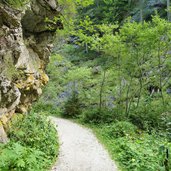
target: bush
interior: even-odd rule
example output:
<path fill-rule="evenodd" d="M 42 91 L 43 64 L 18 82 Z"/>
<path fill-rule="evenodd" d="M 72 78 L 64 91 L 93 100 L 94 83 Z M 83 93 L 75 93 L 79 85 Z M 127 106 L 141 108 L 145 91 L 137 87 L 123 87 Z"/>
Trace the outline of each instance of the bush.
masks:
<path fill-rule="evenodd" d="M 81 107 L 80 109 L 81 105 L 77 94 L 73 94 L 66 102 L 64 105 L 64 109 L 62 114 L 63 114 L 64 117 L 73 117 L 71 118 L 78 117 L 81 113 Z"/>
<path fill-rule="evenodd" d="M 44 152 L 47 156 L 51 157 L 52 156 L 56 156 L 56 150 L 58 146 L 56 142 L 57 140 L 56 131 L 55 129 L 50 122 L 51 121 L 47 121 L 47 118 L 44 116 L 32 113 L 30 114 L 25 116 L 22 120 L 23 121 L 13 120 L 11 123 L 11 125 L 7 131 L 9 138 L 16 142 L 20 141 L 22 145 L 27 146 L 38 149 Z"/>
<path fill-rule="evenodd" d="M 162 114 L 161 117 L 161 127 L 164 128 L 164 133 L 166 133 L 167 137 L 169 142 L 171 142 L 171 112 L 166 112 Z"/>
<path fill-rule="evenodd" d="M 81 121 L 85 122 L 86 123 L 109 123 L 115 120 L 116 118 L 116 117 L 113 112 L 108 110 L 104 108 L 100 110 L 98 109 L 100 108 L 89 108 L 91 109 L 86 109 L 83 113 L 81 117 Z"/>
<path fill-rule="evenodd" d="M 43 171 L 51 162 L 51 161 L 47 159 L 45 153 L 36 149 L 28 147 L 25 147 L 18 143 L 13 143 L 13 142 L 11 143 L 7 143 L 9 144 L 0 147 L 0 170 L 5 171 L 10 171 L 14 170 L 19 171 L 36 171 L 34 170 Z"/>
<path fill-rule="evenodd" d="M 48 115 L 54 115 L 58 116 L 62 113 L 61 112 L 59 108 L 54 106 L 53 104 L 40 101 L 38 102 L 37 102 L 33 105 L 32 110 L 33 113 L 37 113 L 42 112 L 47 114 Z"/>
<path fill-rule="evenodd" d="M 130 113 L 130 118 L 131 122 L 141 129 L 147 130 L 151 130 L 155 128 L 160 129 L 163 127 L 164 129 L 162 122 L 162 116 L 165 111 L 167 111 L 168 107 L 166 106 L 161 106 L 163 105 L 159 102 L 156 102 L 152 104 L 143 104 L 141 105 L 137 108 L 133 108 Z"/>
<path fill-rule="evenodd" d="M 30 114 L 23 117 L 18 117 L 13 118 L 11 122 L 9 127 L 7 129 L 8 136 L 12 142 L 21 144 L 21 146 L 26 147 L 26 151 L 28 148 L 29 154 L 30 152 L 31 154 L 30 149 L 34 149 L 41 152 L 45 157 L 43 158 L 46 160 L 50 160 L 51 162 L 56 159 L 57 155 L 58 147 L 57 136 L 56 131 L 53 125 L 47 119 L 45 116 L 36 114 L 34 113 L 30 113 Z M 39 161 L 38 164 L 40 164 Z"/>
<path fill-rule="evenodd" d="M 127 126 L 122 126 L 121 128 L 125 127 L 125 130 L 128 125 L 132 125 L 131 123 L 125 123 L 119 122 L 117 123 L 105 125 L 104 124 L 99 126 L 95 128 L 96 134 L 101 140 L 107 148 L 109 151 L 113 159 L 118 162 L 121 168 L 126 171 L 165 171 L 166 155 L 166 148 L 168 148 L 170 152 L 171 149 L 171 145 L 167 143 L 166 144 L 166 139 L 160 136 L 156 135 L 156 133 L 150 135 L 146 133 L 136 134 L 135 133 L 133 129 L 133 128 L 129 131 L 121 131 L 121 134 L 119 128 L 116 126 L 121 125 L 127 125 Z M 169 155 L 168 164 L 171 169 L 171 155 Z M 117 130 L 119 132 L 119 136 L 117 132 Z"/>
<path fill-rule="evenodd" d="M 137 129 L 136 126 L 129 122 L 125 121 L 121 121 L 119 122 L 113 123 L 107 126 L 106 127 L 104 131 L 110 136 L 108 137 L 120 138 L 118 137 L 130 136 L 135 135 Z"/>
<path fill-rule="evenodd" d="M 128 137 L 126 138 L 121 138 L 117 139 L 113 145 L 117 146 L 117 151 L 115 151 L 117 154 L 117 160 L 120 161 L 121 164 L 125 170 L 130 171 L 150 171 L 165 170 L 164 167 L 164 165 L 162 164 L 165 158 L 163 158 L 162 154 L 159 154 L 159 149 L 161 141 L 154 136 L 144 135 L 142 135 L 142 137 L 135 140 Z"/>

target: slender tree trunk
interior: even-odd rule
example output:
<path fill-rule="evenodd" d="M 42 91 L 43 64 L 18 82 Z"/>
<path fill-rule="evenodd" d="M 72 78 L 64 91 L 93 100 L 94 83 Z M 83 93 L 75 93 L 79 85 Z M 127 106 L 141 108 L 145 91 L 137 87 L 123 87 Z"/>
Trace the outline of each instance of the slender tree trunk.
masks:
<path fill-rule="evenodd" d="M 118 99 L 120 99 L 122 95 L 122 84 L 121 71 L 121 64 L 120 53 L 119 51 L 117 59 L 118 67 L 118 74 L 119 84 L 119 88 Z M 116 114 L 120 114 L 121 108 L 121 100 L 118 105 L 118 113 Z"/>
<path fill-rule="evenodd" d="M 162 77 L 162 73 L 161 62 L 161 57 L 160 53 L 161 47 L 159 46 L 161 46 L 159 41 L 158 46 L 158 63 L 159 77 L 159 86 L 160 90 L 158 91 L 160 91 L 163 104 L 164 105 L 165 103 L 163 93 Z"/>
<path fill-rule="evenodd" d="M 143 9 L 141 9 L 140 12 L 140 22 L 143 23 Z"/>
<path fill-rule="evenodd" d="M 144 0 L 141 0 L 141 4 L 140 15 L 140 21 L 143 25 L 143 12 L 144 4 Z"/>
<path fill-rule="evenodd" d="M 132 102 L 134 98 L 135 97 L 131 97 L 129 103 L 128 107 L 127 118 L 129 118 L 129 115 L 131 107 Z"/>
<path fill-rule="evenodd" d="M 96 1 L 96 6 L 99 7 L 99 0 Z"/>
<path fill-rule="evenodd" d="M 130 82 L 131 83 L 129 83 L 126 96 L 126 103 L 125 110 L 125 114 L 128 118 L 129 112 L 129 111 L 128 108 L 129 110 L 129 106 L 130 100 L 129 102 L 130 98 L 129 100 L 129 95 L 132 84 L 132 76 Z"/>
<path fill-rule="evenodd" d="M 74 83 L 73 88 L 72 92 L 73 90 L 73 97 L 75 100 L 76 96 L 76 81 L 74 81 L 73 85 Z"/>
<path fill-rule="evenodd" d="M 85 52 L 88 53 L 88 45 L 89 44 L 85 43 Z"/>
<path fill-rule="evenodd" d="M 137 59 L 138 57 L 137 61 L 137 65 L 140 69 L 139 83 L 139 91 L 137 103 L 137 109 L 139 107 L 140 99 L 141 99 L 141 95 L 143 87 L 143 72 L 141 68 L 141 62 L 139 60 L 139 53 L 137 49 Z M 144 54 L 143 57 L 144 59 Z"/>
<path fill-rule="evenodd" d="M 142 78 L 143 77 L 139 78 L 139 83 L 140 85 L 138 98 L 137 103 L 137 107 L 138 109 L 139 105 L 141 97 L 142 90 L 143 86 L 142 82 Z"/>
<path fill-rule="evenodd" d="M 103 104 L 103 94 L 105 82 L 106 76 L 106 71 L 104 70 L 102 82 L 100 88 L 100 94 L 99 98 L 100 96 L 99 107 L 100 112 L 101 111 Z"/>
<path fill-rule="evenodd" d="M 168 21 L 171 22 L 171 18 L 170 5 L 170 0 L 167 0 L 167 13 Z"/>
<path fill-rule="evenodd" d="M 164 162 L 165 170 L 165 171 L 169 171 L 170 170 L 169 163 L 169 150 L 170 149 L 166 148 L 166 157 Z"/>

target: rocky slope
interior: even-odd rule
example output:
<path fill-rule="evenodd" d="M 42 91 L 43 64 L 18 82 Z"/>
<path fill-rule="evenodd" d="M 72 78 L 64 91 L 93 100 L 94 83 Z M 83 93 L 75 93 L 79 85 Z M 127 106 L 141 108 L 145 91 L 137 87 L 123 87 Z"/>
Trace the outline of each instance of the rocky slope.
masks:
<path fill-rule="evenodd" d="M 10 5 L 4 0 L 0 0 L 0 142 L 6 142 L 7 138 L 4 129 L 4 127 L 8 121 L 14 113 L 26 113 L 31 104 L 42 94 L 41 87 L 48 82 L 48 77 L 45 73 L 45 69 L 48 62 L 49 56 L 51 51 L 53 38 L 57 28 L 63 28 L 59 18 L 60 14 L 58 10 L 58 5 L 56 0 L 31 0 L 26 4 L 18 9 L 15 8 Z"/>

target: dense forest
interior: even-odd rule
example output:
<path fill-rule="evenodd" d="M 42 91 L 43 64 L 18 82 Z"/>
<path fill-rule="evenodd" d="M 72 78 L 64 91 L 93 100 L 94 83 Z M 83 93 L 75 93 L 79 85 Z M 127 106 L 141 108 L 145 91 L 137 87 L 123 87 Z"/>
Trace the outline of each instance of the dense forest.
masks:
<path fill-rule="evenodd" d="M 65 30 L 63 30 L 58 38 L 62 43 L 56 45 L 47 70 L 50 80 L 49 85 L 44 89 L 44 93 L 36 107 L 35 111 L 42 109 L 54 114 L 61 115 L 68 118 L 73 118 L 82 123 L 92 127 L 99 138 L 105 145 L 113 158 L 117 161 L 121 169 L 133 171 L 134 170 L 145 171 L 169 170 L 170 166 L 170 149 L 171 127 L 170 100 L 171 96 L 170 91 L 170 58 L 170 39 L 171 31 L 170 14 L 167 1 L 109 1 L 101 0 L 99 1 L 89 2 L 83 7 L 77 5 L 77 12 L 75 18 L 72 18 L 70 23 L 64 19 L 64 22 L 68 22 Z"/>
<path fill-rule="evenodd" d="M 125 171 L 167 171 L 171 170 L 171 17 L 170 0 L 87 0 L 83 1 L 77 0 L 58 0 L 59 6 L 60 16 L 51 18 L 47 16 L 44 20 L 49 31 L 53 31 L 55 26 L 56 33 L 53 50 L 46 71 L 49 78 L 49 83 L 44 87 L 42 96 L 39 99 L 32 107 L 27 116 L 17 114 L 6 128 L 8 137 L 11 139 L 10 143 L 0 145 L 0 170 L 45 170 L 51 166 L 57 155 L 59 146 L 54 128 L 46 118 L 47 116 L 51 115 L 68 119 L 92 129 L 99 140 L 105 147 L 108 151 L 112 159 L 116 162 L 119 169 Z M 8 0 L 7 3 L 16 8 L 29 2 L 17 0 L 18 4 L 11 0 Z M 62 26 L 56 30 L 55 24 L 60 22 Z M 30 134 L 29 138 L 25 135 Z"/>

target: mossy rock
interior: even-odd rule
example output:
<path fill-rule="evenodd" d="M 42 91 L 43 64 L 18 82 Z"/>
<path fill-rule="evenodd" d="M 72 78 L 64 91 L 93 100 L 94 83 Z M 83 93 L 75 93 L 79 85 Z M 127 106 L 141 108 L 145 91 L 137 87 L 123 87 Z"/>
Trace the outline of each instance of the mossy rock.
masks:
<path fill-rule="evenodd" d="M 0 3 L 3 3 L 15 8 L 18 8 L 16 9 L 24 7 L 30 0 L 1 0 Z"/>
<path fill-rule="evenodd" d="M 8 117 L 7 119 L 6 115 L 2 115 L 2 118 L 1 116 L 0 121 L 2 125 L 6 125 L 8 121 Z"/>

